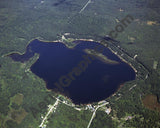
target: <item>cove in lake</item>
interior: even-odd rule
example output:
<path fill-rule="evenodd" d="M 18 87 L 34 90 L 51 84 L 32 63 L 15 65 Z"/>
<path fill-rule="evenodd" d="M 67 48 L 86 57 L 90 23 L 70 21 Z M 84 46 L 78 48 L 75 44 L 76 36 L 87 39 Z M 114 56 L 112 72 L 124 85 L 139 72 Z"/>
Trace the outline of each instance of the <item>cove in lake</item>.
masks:
<path fill-rule="evenodd" d="M 15 53 L 11 54 L 10 56 L 13 60 L 17 61 L 26 62 L 29 58 L 33 57 L 35 53 L 39 53 L 39 58 L 30 68 L 32 72 L 41 78 L 46 82 L 46 87 L 51 90 L 58 91 L 72 100 L 73 103 L 78 104 L 84 104 L 88 103 L 97 102 L 105 99 L 114 93 L 119 87 L 119 86 L 128 81 L 135 80 L 135 73 L 133 69 L 127 64 L 121 60 L 107 48 L 99 44 L 100 43 L 86 41 L 82 41 L 73 48 L 72 49 L 68 48 L 62 43 L 56 42 L 50 43 L 42 42 L 36 39 L 29 44 L 26 49 L 26 53 L 22 55 Z M 85 70 L 78 76 L 74 76 L 76 80 L 72 80 L 69 86 L 65 87 L 62 87 L 64 91 L 62 92 L 54 85 L 58 81 L 61 76 L 66 75 L 71 72 L 74 67 L 77 67 L 78 63 L 84 60 L 83 56 L 88 55 L 85 51 L 87 49 L 93 49 L 98 46 L 104 47 L 103 53 L 108 59 L 113 61 L 118 62 L 118 64 L 106 63 L 97 57 L 95 57 Z"/>

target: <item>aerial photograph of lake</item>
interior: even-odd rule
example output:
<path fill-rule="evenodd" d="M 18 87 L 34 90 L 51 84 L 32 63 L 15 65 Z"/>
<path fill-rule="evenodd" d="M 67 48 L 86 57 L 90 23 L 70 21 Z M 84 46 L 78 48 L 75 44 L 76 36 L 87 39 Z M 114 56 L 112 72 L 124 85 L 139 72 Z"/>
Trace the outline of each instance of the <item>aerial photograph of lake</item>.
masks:
<path fill-rule="evenodd" d="M 64 95 L 71 99 L 75 104 L 80 104 L 96 102 L 100 101 L 108 97 L 114 93 L 120 86 L 127 81 L 135 80 L 135 73 L 133 69 L 128 64 L 124 62 L 120 59 L 107 48 L 95 42 L 84 41 L 80 41 L 78 45 L 71 49 L 66 47 L 64 44 L 57 42 L 50 43 L 38 41 L 39 40 L 34 40 L 27 46 L 27 51 L 24 55 L 12 54 L 11 57 L 16 60 L 19 59 L 19 61 L 25 60 L 29 56 L 34 54 L 32 53 L 39 53 L 39 58 L 31 67 L 31 71 L 38 76 L 43 79 L 46 83 L 47 88 L 51 90 L 57 89 L 56 82 L 58 83 L 59 78 L 63 75 L 67 75 L 75 67 L 82 61 L 85 60 L 85 55 L 87 58 L 87 54 L 84 49 L 93 49 L 97 48 L 97 50 L 104 48 L 103 52 L 101 54 L 105 55 L 109 59 L 105 61 L 101 57 L 92 55 L 92 57 L 88 56 L 88 59 L 90 59 L 90 63 L 87 63 L 86 67 L 83 63 L 82 68 L 84 67 L 85 71 L 79 67 L 81 74 L 78 76 L 74 76 L 74 80 L 70 76 L 66 76 L 62 82 L 66 79 L 71 80 L 70 85 L 63 87 L 63 85 L 59 85 L 64 88 Z M 110 60 L 110 63 L 106 63 Z"/>

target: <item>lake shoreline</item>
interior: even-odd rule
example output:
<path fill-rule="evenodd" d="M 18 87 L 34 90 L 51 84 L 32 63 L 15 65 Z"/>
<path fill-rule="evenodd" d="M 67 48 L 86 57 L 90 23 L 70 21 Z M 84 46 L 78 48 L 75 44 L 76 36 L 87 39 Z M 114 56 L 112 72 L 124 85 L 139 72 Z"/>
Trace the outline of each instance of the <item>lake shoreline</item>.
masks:
<path fill-rule="evenodd" d="M 65 43 L 66 42 L 59 42 L 62 40 L 50 41 L 45 41 L 39 38 L 34 39 L 30 40 L 30 41 L 26 47 L 27 48 L 30 43 L 35 40 L 37 40 L 44 43 L 60 43 L 64 44 L 67 48 L 72 49 L 72 48 L 67 47 Z M 135 71 L 137 70 L 128 62 L 119 55 L 118 55 L 109 47 L 105 47 L 107 48 L 114 54 L 122 61 L 129 65 L 134 71 L 136 73 Z M 71 100 L 73 99 L 70 99 L 64 92 L 64 94 L 60 92 L 56 91 L 53 92 L 57 92 L 57 94 L 61 94 L 65 97 L 67 97 L 67 99 L 73 103 L 73 104 L 78 105 L 92 104 L 92 101 L 91 103 L 86 103 L 82 104 L 84 103 L 80 104 L 82 103 L 78 104 L 76 104 Z M 94 42 L 99 44 L 99 41 L 95 41 L 91 39 L 77 39 L 73 41 L 81 41 Z M 117 92 L 120 88 L 119 89 L 120 85 L 118 85 L 117 88 L 117 90 L 111 95 L 107 97 L 106 98 L 106 99 L 110 97 Z M 54 90 L 52 89 L 47 88 L 47 83 L 45 80 L 46 87 L 48 91 L 52 91 Z M 21 55 L 25 54 L 27 50 L 26 49 L 24 53 L 15 52 L 16 53 Z M 100 102 L 98 100 L 97 102 L 93 102 L 94 103 Z M 39 77 L 39 78 L 43 80 L 43 78 Z M 12 55 L 14 52 L 11 53 Z M 8 56 L 9 54 L 9 53 L 7 54 Z M 31 72 L 33 73 L 32 70 Z M 75 46 L 77 46 L 76 44 Z"/>

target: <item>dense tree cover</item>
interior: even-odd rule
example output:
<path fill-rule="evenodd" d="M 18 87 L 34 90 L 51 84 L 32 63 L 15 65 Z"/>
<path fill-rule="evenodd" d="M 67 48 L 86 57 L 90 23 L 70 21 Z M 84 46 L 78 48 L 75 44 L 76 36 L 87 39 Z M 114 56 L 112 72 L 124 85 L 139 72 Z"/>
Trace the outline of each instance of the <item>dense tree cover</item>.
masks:
<path fill-rule="evenodd" d="M 82 13 L 80 15 L 79 11 L 87 0 L 73 0 L 64 2 L 58 6 L 53 6 L 58 2 L 51 0 L 45 0 L 45 4 L 41 4 L 39 0 L 1 0 L 0 3 L 0 60 L 0 127 L 5 128 L 34 128 L 38 127 L 41 121 L 40 116 L 46 113 L 48 104 L 52 104 L 56 101 L 48 96 L 50 92 L 46 90 L 44 81 L 37 77 L 29 71 L 25 72 L 36 59 L 33 56 L 33 61 L 29 61 L 24 63 L 15 62 L 4 56 L 10 52 L 18 51 L 22 53 L 25 51 L 25 48 L 30 40 L 37 37 L 41 37 L 45 40 L 57 40 L 66 32 L 70 32 L 72 38 L 86 38 L 99 39 L 99 37 L 103 37 L 109 33 L 117 24 L 117 20 L 122 20 L 128 13 L 134 17 L 135 21 L 127 27 L 123 33 L 120 33 L 116 39 L 120 42 L 116 44 L 123 48 L 130 56 L 138 55 L 138 58 L 145 66 L 151 70 L 148 79 L 144 81 L 145 71 L 138 81 L 133 81 L 127 84 L 127 83 L 113 96 L 107 99 L 110 103 L 112 110 L 110 116 L 106 115 L 104 112 L 98 111 L 94 120 L 92 126 L 98 128 L 116 127 L 127 114 L 134 117 L 123 124 L 124 127 L 143 127 L 147 128 L 154 127 L 159 127 L 159 115 L 157 112 L 146 109 L 141 102 L 141 98 L 145 97 L 145 95 L 152 93 L 160 97 L 159 77 L 160 71 L 160 65 L 153 72 L 153 61 L 155 60 L 160 64 L 159 51 L 160 30 L 158 25 L 147 25 L 147 21 L 159 21 L 159 0 L 145 0 L 141 1 L 137 0 L 118 0 L 114 1 L 108 0 L 94 1 L 94 3 Z M 89 120 L 91 117 L 91 112 L 87 111 L 77 111 L 72 108 L 60 105 L 56 112 L 49 118 L 48 127 L 85 128 L 88 124 Z M 23 121 L 19 124 L 12 120 L 5 120 L 9 117 L 8 114 L 13 109 L 18 109 L 21 108 L 25 109 L 28 114 Z M 24 95 L 23 103 L 19 107 L 13 103 L 10 107 L 10 98 L 16 95 L 18 92 Z M 137 86 L 130 91 L 128 89 L 137 83 Z M 116 119 L 113 122 L 112 116 Z M 120 9 L 125 11 L 119 11 Z M 118 95 L 119 92 L 122 95 Z"/>
<path fill-rule="evenodd" d="M 129 120 L 125 122 L 125 126 L 130 127 L 134 127 L 139 128 L 137 127 L 144 128 L 152 128 L 150 127 L 154 128 L 158 128 L 160 126 L 159 122 L 160 118 L 160 114 L 159 113 L 147 110 L 144 110 L 141 114 L 140 112 L 141 116 L 134 116 L 136 117 L 131 120 Z"/>
<path fill-rule="evenodd" d="M 65 128 L 69 127 L 69 128 L 71 127 L 76 128 L 74 127 L 79 128 L 85 127 L 87 126 L 92 114 L 91 112 L 87 110 L 83 111 L 82 109 L 82 111 L 78 111 L 70 107 L 65 105 L 66 104 L 59 104 L 57 109 L 55 113 L 54 113 L 50 116 L 48 125 L 46 125 L 50 128 L 54 128 L 53 127 L 59 128 L 63 127 Z"/>
<path fill-rule="evenodd" d="M 112 120 L 112 118 L 102 111 L 98 111 L 95 118 L 92 123 L 91 126 L 91 128 L 98 128 L 96 127 L 101 128 L 116 128 L 117 127 L 116 123 Z"/>

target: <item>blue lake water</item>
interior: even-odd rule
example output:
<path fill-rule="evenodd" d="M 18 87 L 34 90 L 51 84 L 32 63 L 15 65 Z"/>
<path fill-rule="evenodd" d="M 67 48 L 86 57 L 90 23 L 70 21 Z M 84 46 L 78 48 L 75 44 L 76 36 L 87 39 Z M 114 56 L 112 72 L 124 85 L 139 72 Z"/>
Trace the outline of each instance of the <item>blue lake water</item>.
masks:
<path fill-rule="evenodd" d="M 43 79 L 46 83 L 46 87 L 54 91 L 58 91 L 72 100 L 76 104 L 82 104 L 96 102 L 104 99 L 108 97 L 114 93 L 118 89 L 120 85 L 127 81 L 134 80 L 135 78 L 135 73 L 133 69 L 127 64 L 122 61 L 114 54 L 107 48 L 95 42 L 81 41 L 75 48 L 71 49 L 67 48 L 64 44 L 60 43 L 47 43 L 36 40 L 33 40 L 27 47 L 25 55 L 20 55 L 16 53 L 9 55 L 13 60 L 18 61 L 24 62 L 31 58 L 36 52 L 40 55 L 38 60 L 31 66 L 31 71 L 38 76 Z M 98 46 L 104 48 L 103 52 L 109 59 L 114 60 L 119 62 L 119 64 L 108 64 L 93 56 L 89 55 L 83 51 L 86 49 L 93 49 Z M 79 71 L 77 73 L 73 72 L 73 68 Z M 81 63 L 81 67 L 80 64 L 82 61 L 86 63 Z M 59 81 L 61 77 L 61 82 Z M 88 57 L 88 59 L 84 58 Z"/>

